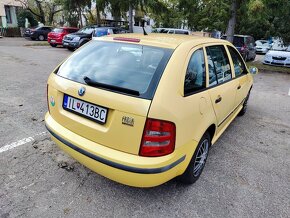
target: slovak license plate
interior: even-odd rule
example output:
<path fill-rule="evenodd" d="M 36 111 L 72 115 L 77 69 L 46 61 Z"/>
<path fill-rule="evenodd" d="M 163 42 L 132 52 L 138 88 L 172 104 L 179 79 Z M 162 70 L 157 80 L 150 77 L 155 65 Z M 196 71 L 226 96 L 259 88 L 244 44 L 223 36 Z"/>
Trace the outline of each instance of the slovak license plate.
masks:
<path fill-rule="evenodd" d="M 52 43 L 57 42 L 55 40 L 51 40 Z"/>
<path fill-rule="evenodd" d="M 63 107 L 64 109 L 84 117 L 97 122 L 104 124 L 106 123 L 108 109 L 100 106 L 95 105 L 67 95 L 64 95 L 63 103 Z"/>

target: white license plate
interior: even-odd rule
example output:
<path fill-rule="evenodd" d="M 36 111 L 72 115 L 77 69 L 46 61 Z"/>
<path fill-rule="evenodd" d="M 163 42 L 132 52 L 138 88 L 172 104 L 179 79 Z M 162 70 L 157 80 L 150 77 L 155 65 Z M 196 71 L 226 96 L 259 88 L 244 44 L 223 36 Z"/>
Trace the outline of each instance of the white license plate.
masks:
<path fill-rule="evenodd" d="M 64 109 L 72 112 L 87 118 L 103 124 L 106 123 L 107 113 L 108 109 L 103 107 L 99 106 L 80 100 L 67 95 L 64 95 L 63 106 Z"/>
<path fill-rule="evenodd" d="M 274 63 L 284 64 L 284 61 L 280 60 L 273 60 L 273 64 Z"/>
<path fill-rule="evenodd" d="M 65 45 L 65 46 L 69 44 L 65 42 L 62 44 Z"/>
<path fill-rule="evenodd" d="M 52 43 L 57 42 L 55 40 L 51 40 Z"/>

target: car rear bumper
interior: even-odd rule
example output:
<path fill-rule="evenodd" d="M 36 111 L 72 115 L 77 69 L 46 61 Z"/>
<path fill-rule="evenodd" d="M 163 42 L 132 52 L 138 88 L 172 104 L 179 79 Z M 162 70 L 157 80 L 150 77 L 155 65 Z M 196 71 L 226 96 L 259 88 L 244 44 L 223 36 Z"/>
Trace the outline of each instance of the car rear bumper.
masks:
<path fill-rule="evenodd" d="M 64 127 L 58 123 L 47 112 L 45 119 L 47 129 L 51 134 L 52 138 L 59 146 L 63 150 L 79 162 L 97 173 L 117 182 L 131 186 L 138 187 L 151 187 L 159 185 L 166 182 L 175 177 L 182 174 L 185 170 L 198 143 L 194 141 L 175 150 L 172 154 L 161 157 L 143 157 L 115 150 L 93 142 L 74 133 Z"/>
<path fill-rule="evenodd" d="M 56 38 L 49 38 L 48 36 L 48 43 L 61 45 L 62 43 L 62 39 Z"/>

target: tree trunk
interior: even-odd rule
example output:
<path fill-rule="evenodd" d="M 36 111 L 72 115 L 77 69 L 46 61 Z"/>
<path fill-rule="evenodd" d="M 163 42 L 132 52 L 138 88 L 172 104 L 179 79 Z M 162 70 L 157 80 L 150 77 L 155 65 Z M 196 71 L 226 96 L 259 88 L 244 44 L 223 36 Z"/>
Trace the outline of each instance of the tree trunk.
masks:
<path fill-rule="evenodd" d="M 41 3 L 42 2 L 37 0 L 36 3 L 36 4 L 38 8 L 40 13 L 39 17 L 42 24 L 43 22 L 44 26 L 46 24 L 45 15 L 44 11 L 41 4 Z"/>
<path fill-rule="evenodd" d="M 132 3 L 129 3 L 129 32 L 132 33 L 133 33 L 133 10 Z"/>
<path fill-rule="evenodd" d="M 232 2 L 230 10 L 230 18 L 228 24 L 226 33 L 227 37 L 227 40 L 231 42 L 232 43 L 233 43 L 235 27 L 236 23 L 236 19 L 238 4 L 238 0 L 232 0 Z"/>
<path fill-rule="evenodd" d="M 96 4 L 96 24 L 99 25 L 100 25 L 101 21 L 100 12 L 99 8 Z"/>

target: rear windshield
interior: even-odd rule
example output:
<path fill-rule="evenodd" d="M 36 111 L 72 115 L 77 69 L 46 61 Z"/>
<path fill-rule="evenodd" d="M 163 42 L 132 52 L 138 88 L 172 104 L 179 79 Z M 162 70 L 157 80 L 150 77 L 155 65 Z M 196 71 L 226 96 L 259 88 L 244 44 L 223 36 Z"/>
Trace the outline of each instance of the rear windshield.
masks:
<path fill-rule="evenodd" d="M 52 30 L 52 32 L 57 33 L 62 33 L 64 30 L 60 28 L 56 28 Z"/>
<path fill-rule="evenodd" d="M 116 91 L 114 88 L 110 89 L 109 86 L 119 87 L 121 88 L 133 90 L 139 92 L 139 95 L 134 95 L 138 97 L 148 99 L 152 99 L 161 76 L 171 55 L 174 50 L 162 48 L 140 45 L 116 42 L 92 41 L 81 49 L 77 51 L 66 61 L 62 64 L 57 73 L 59 76 L 81 83 L 86 84 L 84 78 L 86 77 L 95 82 L 108 85 L 105 89 Z M 117 92 L 128 94 L 119 90 Z"/>
<path fill-rule="evenodd" d="M 234 46 L 239 47 L 243 47 L 244 45 L 244 39 L 245 38 L 241 37 L 234 36 L 234 38 L 233 42 Z"/>

